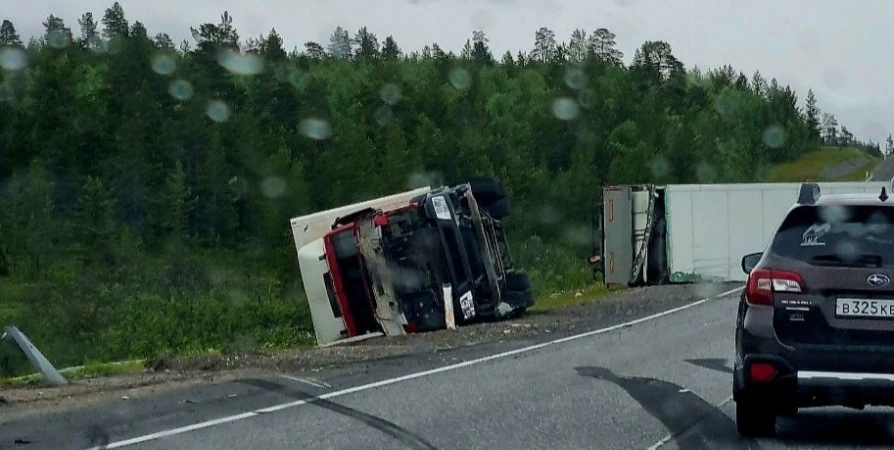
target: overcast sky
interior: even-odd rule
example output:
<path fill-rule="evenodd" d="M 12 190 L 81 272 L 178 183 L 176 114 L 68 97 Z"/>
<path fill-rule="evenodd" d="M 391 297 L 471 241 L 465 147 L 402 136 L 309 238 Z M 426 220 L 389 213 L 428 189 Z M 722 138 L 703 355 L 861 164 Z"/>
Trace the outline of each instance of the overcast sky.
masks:
<path fill-rule="evenodd" d="M 228 9 L 242 38 L 256 36 L 275 28 L 284 38 L 287 50 L 311 40 L 326 44 L 332 31 L 338 24 L 352 32 L 365 25 L 382 39 L 391 33 L 404 50 L 418 49 L 427 43 L 436 42 L 444 48 L 457 51 L 476 28 L 486 31 L 493 52 L 498 56 L 507 50 L 531 50 L 535 31 L 543 25 L 555 31 L 558 40 L 567 40 L 575 27 L 590 31 L 603 26 L 616 33 L 618 44 L 629 64 L 635 49 L 646 40 L 665 40 L 672 45 L 675 55 L 689 67 L 712 68 L 728 63 L 750 75 L 757 69 L 765 76 L 793 86 L 803 101 L 810 86 L 815 90 L 821 110 L 832 113 L 859 138 L 881 141 L 894 129 L 894 91 L 891 87 L 894 62 L 891 28 L 894 23 L 894 5 L 888 0 L 463 0 L 122 0 L 127 19 L 143 21 L 150 33 L 167 32 L 178 42 L 189 37 L 189 27 L 208 22 L 218 23 L 221 12 Z M 41 33 L 43 19 L 51 13 L 63 18 L 70 27 L 77 31 L 77 17 L 89 10 L 98 18 L 113 3 L 109 0 L 0 0 L 0 15 L 12 20 L 23 37 Z"/>

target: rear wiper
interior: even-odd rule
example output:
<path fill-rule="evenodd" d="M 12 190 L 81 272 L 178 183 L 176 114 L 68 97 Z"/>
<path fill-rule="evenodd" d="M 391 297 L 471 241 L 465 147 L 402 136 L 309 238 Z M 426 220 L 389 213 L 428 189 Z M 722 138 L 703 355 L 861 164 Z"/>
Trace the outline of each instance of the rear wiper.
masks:
<path fill-rule="evenodd" d="M 850 256 L 845 256 L 834 254 L 824 254 L 815 256 L 810 259 L 810 263 L 820 265 L 836 265 L 854 267 L 880 267 L 882 263 L 882 256 L 874 254 L 862 254 Z"/>

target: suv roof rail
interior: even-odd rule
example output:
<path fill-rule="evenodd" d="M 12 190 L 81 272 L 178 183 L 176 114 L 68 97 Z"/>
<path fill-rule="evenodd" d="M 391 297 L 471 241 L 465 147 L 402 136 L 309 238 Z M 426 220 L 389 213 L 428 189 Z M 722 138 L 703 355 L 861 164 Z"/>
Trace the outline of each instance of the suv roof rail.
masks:
<path fill-rule="evenodd" d="M 821 191 L 819 185 L 815 183 L 802 183 L 800 187 L 798 199 L 797 203 L 803 205 L 814 205 L 821 195 Z"/>

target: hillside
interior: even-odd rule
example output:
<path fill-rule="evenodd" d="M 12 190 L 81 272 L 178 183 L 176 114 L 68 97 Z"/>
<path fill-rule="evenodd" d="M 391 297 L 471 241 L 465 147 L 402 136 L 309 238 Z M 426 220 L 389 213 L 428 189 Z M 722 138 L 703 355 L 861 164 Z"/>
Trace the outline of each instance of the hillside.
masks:
<path fill-rule="evenodd" d="M 867 179 L 867 172 L 871 174 L 882 160 L 860 149 L 850 148 L 823 147 L 819 150 L 806 154 L 794 161 L 775 166 L 771 171 L 769 182 L 832 181 L 863 181 Z"/>
<path fill-rule="evenodd" d="M 18 324 L 59 365 L 184 353 L 289 347 L 308 343 L 312 328 L 288 227 L 289 218 L 427 184 L 437 184 L 481 174 L 497 177 L 505 184 L 515 211 L 507 224 L 515 263 L 529 272 L 538 296 L 592 286 L 590 225 L 602 185 L 630 183 L 750 182 L 763 176 L 759 168 L 795 160 L 814 148 L 813 131 L 797 106 L 797 92 L 779 81 L 756 74 L 750 78 L 728 66 L 706 71 L 686 67 L 667 42 L 645 41 L 626 65 L 612 33 L 605 29 L 587 52 L 567 53 L 540 32 L 536 52 L 493 56 L 483 35 L 459 55 L 433 47 L 402 50 L 392 36 L 381 41 L 364 27 L 352 38 L 339 27 L 328 50 L 318 43 L 307 42 L 304 52 L 290 52 L 275 30 L 258 39 L 240 39 L 230 15 L 196 27 L 192 41 L 178 47 L 160 30 L 149 30 L 115 3 L 98 23 L 81 24 L 88 36 L 75 36 L 59 17 L 47 18 L 45 35 L 26 47 L 6 21 L 0 45 L 0 252 L 0 299 L 10 307 L 0 308 L 0 325 Z"/>

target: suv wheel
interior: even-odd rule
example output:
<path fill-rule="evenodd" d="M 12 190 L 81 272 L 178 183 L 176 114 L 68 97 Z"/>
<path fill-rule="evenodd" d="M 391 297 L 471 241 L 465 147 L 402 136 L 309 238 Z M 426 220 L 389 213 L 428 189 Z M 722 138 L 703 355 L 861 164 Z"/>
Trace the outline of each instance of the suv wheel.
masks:
<path fill-rule="evenodd" d="M 772 436 L 775 432 L 776 420 L 776 413 L 772 408 L 767 405 L 759 405 L 755 402 L 740 399 L 736 404 L 736 419 L 737 429 L 740 435 L 748 437 Z"/>

